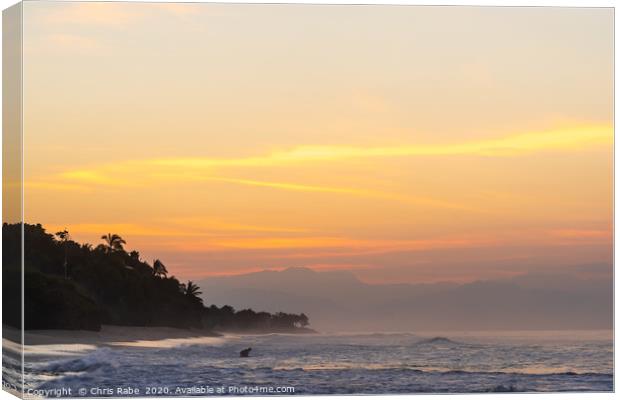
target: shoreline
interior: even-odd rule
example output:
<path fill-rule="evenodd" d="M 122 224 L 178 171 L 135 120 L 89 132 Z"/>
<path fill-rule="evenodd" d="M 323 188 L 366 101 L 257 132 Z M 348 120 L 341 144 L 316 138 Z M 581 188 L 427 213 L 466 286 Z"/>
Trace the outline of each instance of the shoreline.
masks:
<path fill-rule="evenodd" d="M 218 331 L 195 329 L 188 329 L 165 327 L 145 327 L 110 325 L 103 325 L 100 331 L 47 329 L 43 330 L 24 330 L 24 346 L 53 345 L 94 345 L 117 346 L 139 346 L 148 342 L 179 339 L 218 338 L 228 334 L 233 335 L 304 334 L 319 333 L 309 328 L 301 328 L 295 331 L 287 330 L 276 331 L 262 330 Z M 20 330 L 3 324 L 3 339 L 20 344 L 21 338 Z"/>
<path fill-rule="evenodd" d="M 301 335 L 314 334 L 319 334 L 320 332 L 310 328 L 297 328 L 293 329 L 271 330 L 256 329 L 240 330 L 215 331 L 216 334 L 224 335 L 228 334 L 237 335 L 258 335 L 281 334 Z"/>
<path fill-rule="evenodd" d="M 100 331 L 45 329 L 47 330 L 25 330 L 24 335 L 24 346 L 55 345 L 81 345 L 118 346 L 152 346 L 154 342 L 167 340 L 188 339 L 215 339 L 229 335 L 239 336 L 248 335 L 275 335 L 279 334 L 304 336 L 313 334 L 342 335 L 373 335 L 410 334 L 417 336 L 430 338 L 438 336 L 443 336 L 457 340 L 470 340 L 479 341 L 483 339 L 493 342 L 500 342 L 505 340 L 529 342 L 533 340 L 539 342 L 574 340 L 608 340 L 613 339 L 610 330 L 584 330 L 524 331 L 520 330 L 492 331 L 468 331 L 422 330 L 415 332 L 360 332 L 356 331 L 338 332 L 320 332 L 307 328 L 299 328 L 295 330 L 239 330 L 219 331 L 196 329 L 188 329 L 165 327 L 145 327 L 110 325 L 104 325 Z M 21 330 L 3 324 L 3 339 L 18 345 L 21 341 Z"/>
<path fill-rule="evenodd" d="M 216 338 L 223 335 L 212 331 L 193 329 L 195 330 L 165 327 L 144 327 L 109 325 L 103 325 L 101 331 L 71 330 L 24 330 L 24 346 L 39 345 L 75 344 L 84 345 L 106 345 L 113 346 L 117 343 L 128 344 L 146 341 L 158 341 L 172 339 L 201 338 L 205 337 Z M 20 330 L 3 324 L 3 337 L 16 343 L 20 343 Z"/>

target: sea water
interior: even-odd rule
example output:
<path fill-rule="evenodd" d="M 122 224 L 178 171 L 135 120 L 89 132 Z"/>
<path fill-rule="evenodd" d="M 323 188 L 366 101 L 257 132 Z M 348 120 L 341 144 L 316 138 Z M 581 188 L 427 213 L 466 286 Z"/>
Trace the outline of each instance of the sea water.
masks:
<path fill-rule="evenodd" d="M 564 332 L 408 333 L 343 333 L 294 335 L 290 334 L 244 335 L 116 343 L 101 345 L 59 345 L 27 346 L 25 360 L 26 392 L 44 397 L 53 397 L 60 391 L 75 397 L 204 395 L 351 394 L 458 393 L 516 391 L 521 392 L 613 391 L 613 343 L 610 331 Z M 249 358 L 239 358 L 239 350 L 253 347 Z"/>

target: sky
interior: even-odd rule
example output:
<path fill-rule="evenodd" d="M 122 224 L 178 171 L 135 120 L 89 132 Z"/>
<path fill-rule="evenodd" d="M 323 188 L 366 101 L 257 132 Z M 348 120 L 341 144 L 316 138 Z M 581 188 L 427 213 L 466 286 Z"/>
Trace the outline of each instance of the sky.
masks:
<path fill-rule="evenodd" d="M 368 283 L 466 282 L 518 276 L 533 271 L 555 275 L 576 270 L 582 277 L 611 273 L 612 254 L 613 72 L 613 9 L 189 4 L 28 2 L 24 4 L 24 214 L 27 223 L 42 223 L 51 233 L 66 227 L 76 241 L 98 244 L 103 233 L 118 233 L 149 262 L 159 257 L 176 277 L 190 279 L 305 266 L 319 271 L 346 270 Z"/>

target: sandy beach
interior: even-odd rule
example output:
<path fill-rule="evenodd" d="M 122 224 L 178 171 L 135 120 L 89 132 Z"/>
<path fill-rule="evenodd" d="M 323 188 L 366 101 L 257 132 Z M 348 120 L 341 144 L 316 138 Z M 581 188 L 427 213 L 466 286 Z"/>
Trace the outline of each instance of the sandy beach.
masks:
<path fill-rule="evenodd" d="M 26 345 L 82 344 L 87 345 L 106 345 L 110 346 L 139 344 L 140 342 L 155 341 L 170 339 L 182 339 L 208 337 L 218 337 L 220 335 L 211 331 L 197 329 L 193 330 L 164 327 L 139 327 L 104 325 L 100 331 L 62 330 L 31 330 L 25 331 L 24 341 Z M 19 343 L 20 341 L 20 330 L 11 327 L 3 326 L 3 338 Z"/>

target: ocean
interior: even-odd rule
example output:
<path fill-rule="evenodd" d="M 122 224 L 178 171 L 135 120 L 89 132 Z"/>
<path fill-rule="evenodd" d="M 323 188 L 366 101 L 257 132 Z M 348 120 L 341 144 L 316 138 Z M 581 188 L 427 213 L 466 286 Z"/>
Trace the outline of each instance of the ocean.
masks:
<path fill-rule="evenodd" d="M 208 395 L 351 394 L 462 393 L 491 392 L 520 392 L 613 391 L 613 339 L 610 331 L 559 331 L 553 332 L 369 333 L 235 335 L 98 344 L 61 344 L 28 346 L 25 360 L 26 392 L 43 397 L 169 396 Z M 251 346 L 250 358 L 240 358 L 238 351 Z M 12 361 L 5 350 L 5 366 Z"/>

